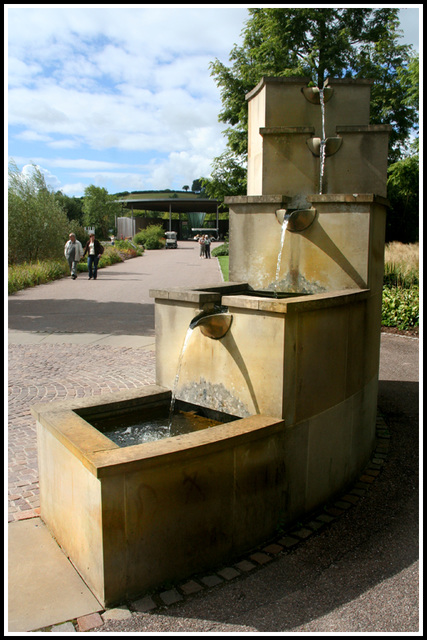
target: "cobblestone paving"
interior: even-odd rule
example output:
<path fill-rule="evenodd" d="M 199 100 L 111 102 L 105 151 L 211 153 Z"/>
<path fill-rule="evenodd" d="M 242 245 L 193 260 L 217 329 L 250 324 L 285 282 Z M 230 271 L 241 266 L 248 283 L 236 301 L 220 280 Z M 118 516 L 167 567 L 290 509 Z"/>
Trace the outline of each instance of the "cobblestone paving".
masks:
<path fill-rule="evenodd" d="M 53 345 L 9 345 L 8 356 L 8 470 L 9 492 L 8 498 L 9 522 L 39 515 L 39 493 L 36 434 L 36 421 L 30 413 L 30 408 L 33 404 L 77 397 L 88 397 L 141 387 L 155 382 L 155 352 L 148 350 L 92 345 L 57 344 Z"/>

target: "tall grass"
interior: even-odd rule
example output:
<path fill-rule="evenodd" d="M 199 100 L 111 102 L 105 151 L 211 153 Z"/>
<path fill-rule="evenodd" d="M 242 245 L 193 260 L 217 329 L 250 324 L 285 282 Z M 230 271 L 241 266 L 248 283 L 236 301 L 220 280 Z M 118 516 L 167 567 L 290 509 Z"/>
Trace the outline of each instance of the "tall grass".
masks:
<path fill-rule="evenodd" d="M 391 242 L 385 248 L 384 281 L 382 301 L 382 326 L 395 327 L 401 330 L 412 329 L 419 326 L 419 243 L 403 244 L 399 242 Z"/>
<path fill-rule="evenodd" d="M 69 272 L 68 263 L 64 260 L 55 261 L 51 260 L 43 261 L 38 261 L 35 263 L 23 263 L 16 265 L 8 266 L 8 294 L 10 295 L 20 290 L 49 282 L 66 276 Z"/>
<path fill-rule="evenodd" d="M 392 242 L 386 245 L 385 250 L 384 279 L 384 284 L 388 286 L 392 286 L 404 288 L 408 288 L 419 284 L 419 243 L 405 244 L 398 242 Z"/>
<path fill-rule="evenodd" d="M 8 294 L 11 295 L 20 290 L 49 282 L 70 275 L 69 267 L 65 258 L 60 260 L 51 260 L 32 262 L 25 262 L 20 264 L 8 266 Z M 143 250 L 140 248 L 135 249 L 130 243 L 122 243 L 123 246 L 117 247 L 107 245 L 99 261 L 98 268 L 99 269 L 121 262 L 128 257 L 135 257 L 142 254 Z M 84 272 L 88 271 L 87 260 L 83 260 L 78 263 L 77 268 L 79 272 Z"/>

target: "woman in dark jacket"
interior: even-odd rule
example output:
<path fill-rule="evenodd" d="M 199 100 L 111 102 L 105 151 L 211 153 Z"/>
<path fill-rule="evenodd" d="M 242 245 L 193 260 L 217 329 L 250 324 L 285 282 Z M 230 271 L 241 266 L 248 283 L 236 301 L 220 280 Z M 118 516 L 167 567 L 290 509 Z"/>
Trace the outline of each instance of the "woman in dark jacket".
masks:
<path fill-rule="evenodd" d="M 88 253 L 88 263 L 89 279 L 97 279 L 97 270 L 98 262 L 100 257 L 104 251 L 103 247 L 99 241 L 95 239 L 95 234 L 91 232 L 89 241 L 87 242 L 84 250 L 83 257 Z"/>

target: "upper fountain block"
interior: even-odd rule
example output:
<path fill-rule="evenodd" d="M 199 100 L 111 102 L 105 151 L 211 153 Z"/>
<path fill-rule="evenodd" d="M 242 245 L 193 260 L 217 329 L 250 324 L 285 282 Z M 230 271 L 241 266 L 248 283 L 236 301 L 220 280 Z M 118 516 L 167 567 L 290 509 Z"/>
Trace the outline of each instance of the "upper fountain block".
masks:
<path fill-rule="evenodd" d="M 293 200 L 291 206 L 304 207 L 304 200 L 308 194 L 319 193 L 320 160 L 315 151 L 318 141 L 322 136 L 322 114 L 318 88 L 308 88 L 309 78 L 264 78 L 246 97 L 248 104 L 248 195 L 284 194 Z M 373 80 L 357 79 L 328 79 L 325 84 L 325 136 L 329 142 L 326 148 L 338 149 L 332 154 L 327 156 L 326 161 L 323 193 L 371 193 L 386 197 L 386 185 L 389 125 L 369 125 L 370 91 Z"/>

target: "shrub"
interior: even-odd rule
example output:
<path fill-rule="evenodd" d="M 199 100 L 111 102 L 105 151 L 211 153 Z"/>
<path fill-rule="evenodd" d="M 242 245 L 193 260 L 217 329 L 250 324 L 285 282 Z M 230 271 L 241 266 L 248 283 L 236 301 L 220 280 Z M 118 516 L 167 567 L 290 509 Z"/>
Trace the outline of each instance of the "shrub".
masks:
<path fill-rule="evenodd" d="M 228 256 L 229 254 L 229 245 L 227 242 L 213 249 L 211 255 L 214 257 L 224 256 Z"/>
<path fill-rule="evenodd" d="M 113 248 L 119 252 L 123 259 L 127 259 L 133 257 L 141 256 L 145 248 L 138 245 L 131 241 L 125 240 L 120 240 L 116 241 Z"/>
<path fill-rule="evenodd" d="M 145 240 L 145 235 L 143 231 L 139 231 L 139 232 L 134 235 L 136 236 L 133 236 L 133 242 L 138 245 L 143 245 Z"/>
<path fill-rule="evenodd" d="M 133 241 L 138 244 L 142 244 L 147 249 L 160 249 L 164 247 L 165 243 L 164 236 L 165 236 L 165 232 L 162 225 L 151 225 L 144 229 L 139 232 L 134 236 Z"/>
<path fill-rule="evenodd" d="M 382 305 L 382 325 L 390 327 L 395 327 L 401 330 L 405 330 L 419 326 L 419 287 L 415 286 L 408 288 L 384 286 L 383 290 Z"/>

